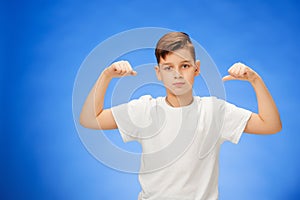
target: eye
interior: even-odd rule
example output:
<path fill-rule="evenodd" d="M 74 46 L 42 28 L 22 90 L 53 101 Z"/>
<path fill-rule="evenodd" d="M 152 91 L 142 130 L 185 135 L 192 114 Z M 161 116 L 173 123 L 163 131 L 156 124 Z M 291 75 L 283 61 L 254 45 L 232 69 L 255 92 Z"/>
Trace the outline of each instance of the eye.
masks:
<path fill-rule="evenodd" d="M 171 67 L 169 66 L 163 66 L 163 70 L 169 71 L 170 69 L 171 71 Z"/>
<path fill-rule="evenodd" d="M 182 67 L 183 69 L 187 69 L 191 66 L 188 64 L 183 64 Z"/>

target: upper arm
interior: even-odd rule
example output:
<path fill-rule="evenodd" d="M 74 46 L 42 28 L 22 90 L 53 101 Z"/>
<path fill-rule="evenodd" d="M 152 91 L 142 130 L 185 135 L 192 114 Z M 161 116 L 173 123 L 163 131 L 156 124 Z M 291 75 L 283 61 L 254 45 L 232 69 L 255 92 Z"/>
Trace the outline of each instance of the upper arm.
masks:
<path fill-rule="evenodd" d="M 117 129 L 118 128 L 111 109 L 105 109 L 96 117 L 97 125 L 98 129 L 105 130 L 113 129 Z"/>
<path fill-rule="evenodd" d="M 244 132 L 252 134 L 273 134 L 279 131 L 276 130 L 278 129 L 273 128 L 276 127 L 272 124 L 268 124 L 256 113 L 252 113 L 248 121 L 244 130 Z"/>
<path fill-rule="evenodd" d="M 103 130 L 116 129 L 118 128 L 112 113 L 111 109 L 105 109 L 96 117 L 91 118 L 87 119 L 81 118 L 80 121 L 81 125 L 87 128 L 94 129 Z"/>

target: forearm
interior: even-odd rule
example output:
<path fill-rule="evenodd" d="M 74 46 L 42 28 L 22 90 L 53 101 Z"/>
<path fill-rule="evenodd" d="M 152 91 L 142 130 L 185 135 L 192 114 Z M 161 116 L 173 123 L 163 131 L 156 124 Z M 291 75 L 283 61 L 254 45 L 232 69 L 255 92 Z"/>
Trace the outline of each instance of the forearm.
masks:
<path fill-rule="evenodd" d="M 249 81 L 252 85 L 256 93 L 257 100 L 258 106 L 258 114 L 253 113 L 248 121 L 244 131 L 248 133 L 259 134 L 269 134 L 276 133 L 280 131 L 282 127 L 280 118 L 278 110 L 274 101 L 264 82 L 258 74 L 253 70 L 249 67 L 241 63 L 236 63 L 232 65 L 228 71 L 229 75 L 223 77 L 223 81 L 234 80 L 242 80 Z"/>
<path fill-rule="evenodd" d="M 254 79 L 250 82 L 253 87 L 255 91 L 257 100 L 258 108 L 258 114 L 259 118 L 263 121 L 265 127 L 272 132 L 277 132 L 282 129 L 281 128 L 281 122 L 279 113 L 276 105 L 271 95 L 264 82 L 258 74 Z"/>
<path fill-rule="evenodd" d="M 83 126 L 87 126 L 90 124 L 97 124 L 97 120 L 96 119 L 97 117 L 103 110 L 104 99 L 107 88 L 112 78 L 111 77 L 107 75 L 106 71 L 104 70 L 99 77 L 96 82 L 89 94 L 83 106 L 80 116 L 80 122 Z"/>

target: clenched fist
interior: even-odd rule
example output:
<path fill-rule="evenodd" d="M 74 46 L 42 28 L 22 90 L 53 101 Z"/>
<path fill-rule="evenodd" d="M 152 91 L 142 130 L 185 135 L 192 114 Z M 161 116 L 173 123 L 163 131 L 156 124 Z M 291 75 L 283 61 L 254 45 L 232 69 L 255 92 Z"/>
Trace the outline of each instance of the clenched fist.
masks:
<path fill-rule="evenodd" d="M 115 62 L 107 68 L 105 69 L 104 73 L 108 76 L 112 78 L 119 77 L 128 76 L 133 75 L 133 76 L 137 75 L 137 72 L 133 70 L 129 62 L 127 61 L 117 61 L 119 62 Z"/>
<path fill-rule="evenodd" d="M 229 75 L 223 77 L 222 79 L 223 81 L 234 80 L 245 80 L 251 82 L 255 80 L 258 76 L 258 74 L 253 70 L 249 67 L 242 63 L 238 62 L 231 66 L 228 71 Z"/>

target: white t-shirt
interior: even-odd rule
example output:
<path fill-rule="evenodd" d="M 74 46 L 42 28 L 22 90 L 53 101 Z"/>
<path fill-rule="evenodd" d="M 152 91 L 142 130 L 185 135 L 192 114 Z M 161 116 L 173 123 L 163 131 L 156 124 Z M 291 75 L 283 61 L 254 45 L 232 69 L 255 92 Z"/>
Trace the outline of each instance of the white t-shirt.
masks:
<path fill-rule="evenodd" d="M 147 95 L 135 100 L 112 108 L 112 112 L 123 140 L 125 142 L 136 140 L 142 145 L 142 151 L 139 178 L 142 189 L 139 195 L 139 200 L 214 200 L 218 199 L 219 152 L 221 144 L 225 141 L 238 142 L 250 116 L 251 112 L 233 105 L 215 97 L 201 97 L 195 96 L 192 103 L 187 106 L 175 108 L 168 105 L 163 97 L 153 98 Z"/>

